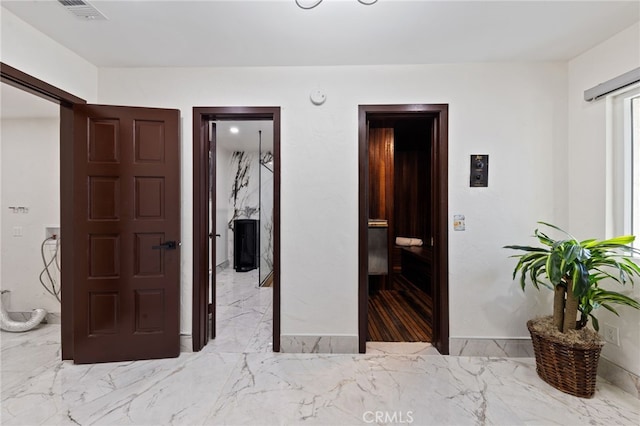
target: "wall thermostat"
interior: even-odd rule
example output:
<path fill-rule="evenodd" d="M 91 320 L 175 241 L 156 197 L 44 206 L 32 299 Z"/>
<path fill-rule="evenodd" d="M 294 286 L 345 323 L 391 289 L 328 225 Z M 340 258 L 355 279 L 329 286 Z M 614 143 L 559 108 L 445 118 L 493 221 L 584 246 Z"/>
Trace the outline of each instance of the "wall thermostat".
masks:
<path fill-rule="evenodd" d="M 488 155 L 471 155 L 470 168 L 470 187 L 488 187 Z"/>
<path fill-rule="evenodd" d="M 326 100 L 326 95 L 323 91 L 319 89 L 316 89 L 311 92 L 310 96 L 311 102 L 315 105 L 322 105 Z"/>

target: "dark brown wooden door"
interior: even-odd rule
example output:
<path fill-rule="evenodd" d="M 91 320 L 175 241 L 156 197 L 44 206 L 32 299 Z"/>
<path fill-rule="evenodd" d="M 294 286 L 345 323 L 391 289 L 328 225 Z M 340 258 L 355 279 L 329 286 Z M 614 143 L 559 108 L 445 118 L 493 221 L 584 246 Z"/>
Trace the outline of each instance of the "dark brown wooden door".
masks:
<path fill-rule="evenodd" d="M 217 155 L 215 151 L 216 143 L 216 123 L 211 123 L 208 136 L 209 144 L 209 171 L 208 188 L 207 192 L 209 197 L 209 208 L 207 217 L 209 221 L 210 239 L 210 264 L 209 268 L 210 272 L 210 297 L 208 294 L 206 299 L 210 301 L 209 305 L 210 321 L 207 321 L 206 327 L 211 327 L 208 334 L 212 340 L 216 337 L 216 258 L 218 238 L 221 238 L 220 230 L 217 229 L 217 222 L 216 177 L 216 163 Z"/>
<path fill-rule="evenodd" d="M 180 215 L 179 110 L 91 105 L 74 105 L 74 190 L 75 194 L 73 251 L 76 258 L 73 287 L 74 363 L 87 363 L 177 357 L 179 353 L 179 326 L 180 274 L 179 267 Z"/>

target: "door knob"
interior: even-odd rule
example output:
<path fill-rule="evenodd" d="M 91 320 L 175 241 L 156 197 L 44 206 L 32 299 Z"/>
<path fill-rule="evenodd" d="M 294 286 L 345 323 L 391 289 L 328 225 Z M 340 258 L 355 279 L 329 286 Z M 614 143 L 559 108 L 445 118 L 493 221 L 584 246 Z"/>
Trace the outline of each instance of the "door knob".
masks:
<path fill-rule="evenodd" d="M 167 249 L 172 250 L 176 249 L 178 245 L 180 245 L 181 244 L 175 241 L 167 241 L 159 245 L 152 246 L 152 249 Z"/>

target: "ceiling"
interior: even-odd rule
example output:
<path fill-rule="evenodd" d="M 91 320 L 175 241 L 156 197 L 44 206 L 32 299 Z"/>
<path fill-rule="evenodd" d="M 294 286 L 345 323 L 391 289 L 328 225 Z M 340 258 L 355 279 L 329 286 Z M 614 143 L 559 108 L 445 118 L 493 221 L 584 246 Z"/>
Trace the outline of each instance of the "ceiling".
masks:
<path fill-rule="evenodd" d="M 76 17 L 54 0 L 0 0 L 2 6 L 35 28 L 99 67 L 306 66 L 413 64 L 476 62 L 567 61 L 640 20 L 640 1 L 520 1 L 473 1 L 381 0 L 369 7 L 354 0 L 325 0 L 311 11 L 299 8 L 294 0 L 172 1 L 133 0 L 88 1 L 109 19 L 105 20 L 88 20 Z M 2 84 L 0 93 L 2 118 L 33 117 L 58 117 L 57 105 Z M 219 127 L 219 144 L 239 144 L 240 135 L 229 135 Z M 245 122 L 239 123 L 243 135 L 250 135 L 246 143 L 252 144 L 258 128 Z M 299 0 L 301 4 L 313 4 L 317 0 Z M 273 133 L 267 129 L 262 136 Z"/>
<path fill-rule="evenodd" d="M 37 29 L 99 67 L 304 66 L 454 63 L 458 62 L 567 61 L 640 20 L 640 1 L 458 1 L 380 0 L 369 7 L 354 0 L 325 0 L 312 10 L 303 10 L 292 0 L 128 1 L 88 1 L 106 16 L 108 20 L 88 20 L 76 17 L 54 0 L 1 0 L 1 5 Z M 298 0 L 304 4 L 314 3 L 310 0 Z"/>
<path fill-rule="evenodd" d="M 273 152 L 273 121 L 269 120 L 253 121 L 216 121 L 216 143 L 218 148 L 222 148 L 232 152 L 236 151 L 255 152 L 259 151 L 260 147 L 262 152 Z M 238 129 L 238 133 L 232 133 L 230 129 L 234 127 Z M 262 132 L 260 136 L 259 131 Z"/>

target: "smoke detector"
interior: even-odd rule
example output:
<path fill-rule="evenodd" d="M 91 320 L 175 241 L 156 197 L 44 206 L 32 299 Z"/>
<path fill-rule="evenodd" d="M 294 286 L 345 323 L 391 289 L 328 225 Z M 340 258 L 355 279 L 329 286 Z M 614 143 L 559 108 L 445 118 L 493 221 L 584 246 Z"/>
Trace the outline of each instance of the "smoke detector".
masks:
<path fill-rule="evenodd" d="M 61 5 L 70 12 L 77 17 L 86 20 L 107 20 L 107 17 L 99 11 L 92 5 L 85 1 L 81 0 L 57 0 Z"/>

